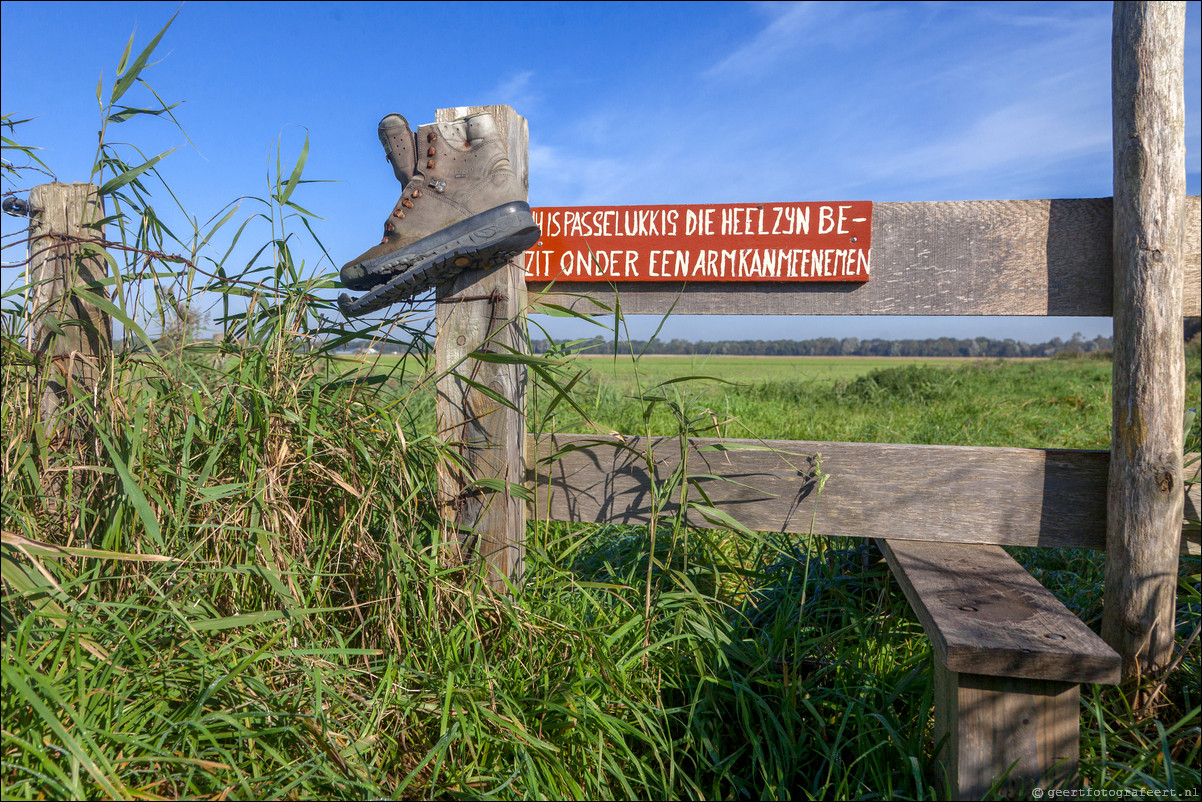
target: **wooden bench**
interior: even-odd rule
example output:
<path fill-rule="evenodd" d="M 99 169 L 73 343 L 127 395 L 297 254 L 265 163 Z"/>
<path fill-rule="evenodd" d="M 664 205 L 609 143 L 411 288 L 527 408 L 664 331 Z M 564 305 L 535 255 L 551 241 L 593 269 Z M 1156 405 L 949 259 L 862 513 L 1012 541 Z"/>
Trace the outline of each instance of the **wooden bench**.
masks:
<path fill-rule="evenodd" d="M 831 534 L 852 533 L 876 539 L 933 644 L 936 727 L 952 798 L 981 797 L 1001 777 L 1009 790 L 1035 785 L 1047 788 L 1072 785 L 1078 772 L 1080 683 L 1116 684 L 1121 671 L 1120 657 L 1002 549 L 1001 544 L 1045 548 L 1104 548 L 1106 529 L 1106 486 L 1110 454 L 1100 451 L 691 438 L 686 453 L 693 491 L 704 494 L 706 505 L 757 531 Z M 558 434 L 530 439 L 528 483 L 536 497 L 531 517 L 548 520 L 647 525 L 653 513 L 650 459 L 655 476 L 672 476 L 682 467 L 679 439 Z M 723 520 L 693 508 L 686 517 L 691 526 L 721 526 Z M 1186 517 L 1196 518 L 1202 503 L 1199 485 L 1191 486 L 1185 500 Z M 944 539 L 937 542 L 892 540 L 889 535 L 918 531 Z M 658 507 L 662 516 L 676 513 L 675 499 Z M 818 494 L 818 463 L 828 481 Z M 1198 474 L 1196 462 L 1183 475 L 1189 481 Z"/>
<path fill-rule="evenodd" d="M 934 666 L 935 739 L 952 798 L 979 799 L 1002 778 L 999 788 L 1006 795 L 1074 785 L 1079 761 L 1080 683 L 1118 684 L 1121 658 L 999 546 L 876 540 L 931 642 Z"/>

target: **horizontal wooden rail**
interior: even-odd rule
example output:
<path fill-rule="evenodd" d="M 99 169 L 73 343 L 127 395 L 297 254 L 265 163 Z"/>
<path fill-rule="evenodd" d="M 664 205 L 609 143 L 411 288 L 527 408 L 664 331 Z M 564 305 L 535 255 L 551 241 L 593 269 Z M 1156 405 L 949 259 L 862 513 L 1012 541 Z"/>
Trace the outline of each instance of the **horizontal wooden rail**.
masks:
<path fill-rule="evenodd" d="M 1105 548 L 1108 451 L 813 442 L 697 439 L 690 440 L 685 471 L 692 476 L 688 499 L 726 514 L 751 530 L 1021 546 Z M 660 487 L 680 467 L 681 445 L 678 439 L 563 434 L 531 439 L 526 450 L 532 463 L 526 474 L 535 494 L 533 515 L 544 520 L 646 524 L 654 504 L 648 467 L 652 463 Z M 721 526 L 720 516 L 692 508 L 687 519 L 695 526 Z M 1186 500 L 1186 514 L 1195 519 L 1201 506 L 1196 485 Z M 674 514 L 679 500 L 679 489 L 663 500 L 661 515 Z M 829 475 L 818 494 L 819 474 Z"/>
<path fill-rule="evenodd" d="M 623 314 L 724 314 L 1020 316 L 1109 316 L 1113 315 L 1112 198 L 1092 199 L 874 203 L 872 279 L 865 284 L 828 283 L 668 284 L 623 283 L 619 290 Z M 563 306 L 585 314 L 609 314 L 618 300 L 611 285 L 561 282 L 553 285 L 529 283 L 531 302 Z M 1198 195 L 1186 198 L 1186 254 L 1183 315 L 1202 316 L 1202 203 Z"/>

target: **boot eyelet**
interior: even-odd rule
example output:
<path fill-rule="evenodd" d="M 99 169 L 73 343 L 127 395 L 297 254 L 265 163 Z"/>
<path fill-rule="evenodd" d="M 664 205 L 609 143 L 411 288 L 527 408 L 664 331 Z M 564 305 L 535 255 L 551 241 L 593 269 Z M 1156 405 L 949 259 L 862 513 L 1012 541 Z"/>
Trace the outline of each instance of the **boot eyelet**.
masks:
<path fill-rule="evenodd" d="M 431 143 L 435 141 L 435 135 L 432 131 L 427 134 L 427 141 Z"/>
<path fill-rule="evenodd" d="M 434 159 L 430 159 L 427 163 L 427 168 L 432 168 L 436 165 Z"/>
<path fill-rule="evenodd" d="M 399 219 L 404 218 L 404 212 L 400 209 L 395 209 L 392 214 L 394 218 L 395 217 Z"/>
<path fill-rule="evenodd" d="M 384 228 L 385 234 L 392 233 L 395 229 L 395 227 L 391 221 L 385 223 Z"/>
<path fill-rule="evenodd" d="M 436 155 L 436 148 L 432 147 L 430 147 L 427 154 L 430 158 Z"/>
<path fill-rule="evenodd" d="M 422 193 L 420 189 L 414 189 L 412 196 L 414 198 L 420 197 Z"/>
<path fill-rule="evenodd" d="M 402 205 L 407 208 L 413 208 L 413 201 L 407 198 L 402 201 Z"/>

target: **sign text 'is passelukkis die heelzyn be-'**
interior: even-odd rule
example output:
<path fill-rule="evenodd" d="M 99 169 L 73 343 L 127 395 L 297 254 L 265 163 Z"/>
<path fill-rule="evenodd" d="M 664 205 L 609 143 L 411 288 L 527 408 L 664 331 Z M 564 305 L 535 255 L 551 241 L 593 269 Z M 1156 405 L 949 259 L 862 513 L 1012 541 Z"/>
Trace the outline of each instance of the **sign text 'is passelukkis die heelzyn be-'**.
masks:
<path fill-rule="evenodd" d="M 680 282 L 684 281 L 755 282 L 866 282 L 870 275 L 872 201 L 571 207 L 537 207 L 531 210 L 543 236 L 526 254 L 527 281 Z"/>

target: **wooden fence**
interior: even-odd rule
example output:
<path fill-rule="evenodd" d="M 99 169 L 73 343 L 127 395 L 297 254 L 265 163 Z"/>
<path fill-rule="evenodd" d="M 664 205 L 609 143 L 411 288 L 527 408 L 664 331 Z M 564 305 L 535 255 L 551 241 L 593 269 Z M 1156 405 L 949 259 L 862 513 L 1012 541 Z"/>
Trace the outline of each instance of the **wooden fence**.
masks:
<path fill-rule="evenodd" d="M 872 280 L 866 284 L 625 284 L 619 292 L 622 314 L 983 315 L 1114 316 L 1114 407 L 1112 451 L 691 439 L 686 451 L 710 506 L 754 530 L 876 537 L 933 643 L 936 678 L 936 730 L 953 793 L 975 797 L 1004 775 L 1014 789 L 1072 783 L 1077 768 L 1080 682 L 1110 682 L 1160 671 L 1172 657 L 1174 604 L 1183 514 L 1199 517 L 1198 487 L 1186 498 L 1183 458 L 1184 371 L 1182 317 L 1202 315 L 1202 203 L 1185 195 L 1183 81 L 1184 3 L 1119 2 L 1115 6 L 1113 52 L 1115 198 L 875 204 Z M 442 479 L 451 514 L 493 566 L 496 587 L 520 580 L 526 517 L 514 486 L 523 481 L 534 495 L 531 513 L 544 520 L 643 524 L 651 518 L 651 475 L 669 476 L 681 459 L 680 441 L 564 434 L 524 437 L 524 373 L 518 364 L 476 360 L 470 354 L 520 352 L 524 295 L 590 315 L 614 312 L 619 290 L 593 283 L 522 284 L 522 259 L 484 274 L 467 274 L 439 296 L 438 364 L 506 396 L 513 409 L 460 382 L 439 398 L 440 430 L 462 446 L 463 469 Z M 1001 545 L 1095 548 L 1108 552 L 1103 643 L 1000 549 Z M 525 123 L 511 108 L 488 107 L 509 134 L 511 158 L 525 175 Z M 694 508 L 689 523 L 721 526 L 720 516 Z M 818 495 L 815 472 L 818 457 L 829 479 Z M 440 109 L 438 119 L 451 119 L 476 108 Z"/>

